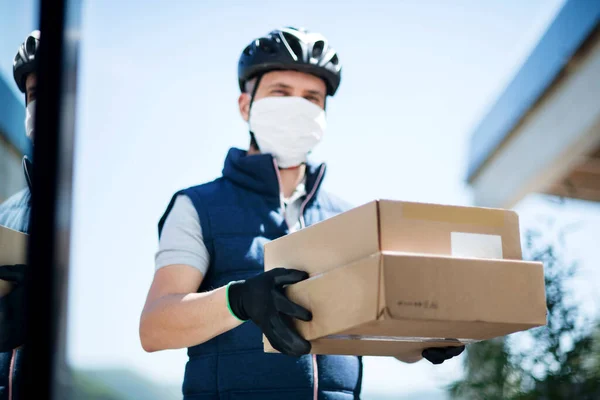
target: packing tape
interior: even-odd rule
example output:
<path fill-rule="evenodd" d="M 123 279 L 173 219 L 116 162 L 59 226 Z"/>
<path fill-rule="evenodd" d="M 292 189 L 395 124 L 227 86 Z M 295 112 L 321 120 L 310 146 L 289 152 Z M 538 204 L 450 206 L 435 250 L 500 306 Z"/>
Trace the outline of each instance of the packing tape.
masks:
<path fill-rule="evenodd" d="M 497 227 L 503 227 L 505 223 L 505 211 L 497 209 L 478 208 L 454 206 L 450 209 L 446 206 L 428 204 L 410 203 L 402 204 L 402 216 L 408 219 L 425 220 L 450 223 L 461 224 L 479 225 Z"/>

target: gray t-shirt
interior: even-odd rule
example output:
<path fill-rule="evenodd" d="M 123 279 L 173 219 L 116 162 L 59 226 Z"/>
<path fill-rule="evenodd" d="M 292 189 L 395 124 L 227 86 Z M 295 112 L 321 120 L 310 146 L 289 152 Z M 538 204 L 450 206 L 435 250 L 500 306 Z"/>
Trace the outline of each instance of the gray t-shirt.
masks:
<path fill-rule="evenodd" d="M 201 225 L 198 214 L 190 198 L 185 195 L 179 195 L 164 223 L 158 249 L 155 256 L 155 269 L 175 264 L 182 264 L 191 266 L 197 269 L 205 276 L 210 263 L 209 254 L 203 241 Z M 306 195 L 305 184 L 303 180 L 298 186 L 293 194 L 287 199 L 282 198 L 282 203 L 285 208 L 286 221 L 292 232 L 300 229 L 300 211 L 302 203 Z"/>

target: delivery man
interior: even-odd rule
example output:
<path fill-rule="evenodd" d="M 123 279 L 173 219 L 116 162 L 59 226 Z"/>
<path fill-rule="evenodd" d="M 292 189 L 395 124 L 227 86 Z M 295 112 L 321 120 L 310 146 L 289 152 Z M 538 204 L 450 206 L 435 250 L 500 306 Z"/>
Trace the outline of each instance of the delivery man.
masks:
<path fill-rule="evenodd" d="M 327 96 L 334 96 L 340 84 L 341 64 L 337 54 L 323 35 L 302 29 L 282 28 L 252 41 L 243 51 L 239 60 L 238 75 L 241 92 L 238 101 L 241 117 L 249 123 L 250 145 L 248 150 L 230 149 L 225 160 L 222 177 L 211 182 L 181 190 L 174 195 L 159 223 L 159 247 L 156 257 L 156 270 L 140 320 L 140 337 L 143 348 L 149 352 L 170 349 L 188 348 L 188 359 L 182 388 L 185 399 L 354 399 L 360 396 L 362 376 L 362 359 L 356 356 L 310 355 L 311 345 L 294 330 L 292 319 L 311 320 L 311 312 L 287 300 L 281 287 L 307 279 L 306 272 L 281 268 L 263 272 L 263 246 L 267 242 L 350 209 L 347 203 L 321 189 L 326 165 L 313 165 L 306 157 L 322 138 L 326 127 L 325 112 Z M 428 349 L 422 355 L 436 365 L 461 353 L 464 347 Z M 262 333 L 282 355 L 263 353 Z"/>
<path fill-rule="evenodd" d="M 25 265 L 1 265 L 0 270 L 0 280 L 8 281 L 14 284 L 13 289 L 7 294 L 0 298 L 0 400 L 19 400 L 18 392 L 19 374 L 24 337 L 24 283 Z M 34 118 L 36 98 L 36 57 L 41 33 L 37 30 L 32 32 L 20 46 L 13 62 L 13 77 L 19 89 L 25 96 L 26 114 L 25 125 L 27 137 L 33 139 L 34 132 Z M 31 180 L 31 161 L 25 156 L 23 160 L 23 170 L 27 183 L 27 187 L 12 196 L 0 205 L 0 225 L 20 232 L 28 233 L 32 191 Z"/>

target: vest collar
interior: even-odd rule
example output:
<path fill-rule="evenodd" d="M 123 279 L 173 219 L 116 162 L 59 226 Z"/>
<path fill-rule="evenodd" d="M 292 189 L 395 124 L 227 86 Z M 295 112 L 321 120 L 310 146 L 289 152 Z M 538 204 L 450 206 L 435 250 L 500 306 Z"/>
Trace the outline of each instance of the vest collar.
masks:
<path fill-rule="evenodd" d="M 280 197 L 280 189 L 278 171 L 276 168 L 276 163 L 272 155 L 266 154 L 247 155 L 247 151 L 236 148 L 231 148 L 226 157 L 223 170 L 223 177 L 246 189 L 271 198 L 271 197 L 279 201 Z M 306 191 L 311 197 L 315 196 L 323 180 L 326 164 L 314 164 L 309 161 L 307 164 L 305 181 L 306 187 Z"/>

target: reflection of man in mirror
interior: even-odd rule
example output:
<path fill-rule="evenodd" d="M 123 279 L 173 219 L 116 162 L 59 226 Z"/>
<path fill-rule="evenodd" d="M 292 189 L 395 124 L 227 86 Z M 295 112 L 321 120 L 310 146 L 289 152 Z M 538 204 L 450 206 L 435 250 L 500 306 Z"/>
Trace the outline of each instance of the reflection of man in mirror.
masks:
<path fill-rule="evenodd" d="M 7 294 L 0 297 L 0 400 L 18 400 L 18 375 L 24 332 L 23 327 L 24 305 L 24 290 L 23 286 L 25 265 L 0 265 L 0 280 L 8 281 L 13 284 L 13 289 Z M 33 31 L 20 46 L 13 62 L 13 73 L 15 81 L 20 91 L 25 94 L 26 116 L 25 122 L 26 134 L 33 141 L 33 133 L 36 96 L 36 55 L 39 45 L 40 31 Z M 0 225 L 24 233 L 28 233 L 32 187 L 30 178 L 32 163 L 25 155 L 23 159 L 23 169 L 27 183 L 27 187 L 12 196 L 0 205 Z"/>

